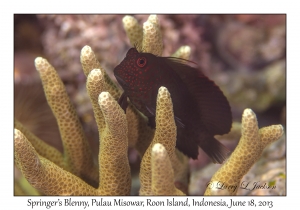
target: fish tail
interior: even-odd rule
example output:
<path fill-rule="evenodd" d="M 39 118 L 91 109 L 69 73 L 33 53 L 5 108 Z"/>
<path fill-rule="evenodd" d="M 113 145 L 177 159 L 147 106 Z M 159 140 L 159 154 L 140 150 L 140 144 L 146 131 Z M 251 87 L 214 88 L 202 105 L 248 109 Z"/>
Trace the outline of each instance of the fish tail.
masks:
<path fill-rule="evenodd" d="M 206 139 L 205 142 L 206 143 L 200 142 L 199 145 L 203 150 L 211 159 L 214 162 L 212 163 L 217 163 L 222 164 L 229 156 L 231 152 L 229 149 L 228 149 L 221 143 L 213 137 L 208 137 L 211 139 Z"/>

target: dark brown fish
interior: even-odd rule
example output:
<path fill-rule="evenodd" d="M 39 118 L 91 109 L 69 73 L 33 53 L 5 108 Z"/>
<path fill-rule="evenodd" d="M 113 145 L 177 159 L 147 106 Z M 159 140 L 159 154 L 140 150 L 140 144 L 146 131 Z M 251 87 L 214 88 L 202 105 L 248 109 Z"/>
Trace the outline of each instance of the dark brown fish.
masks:
<path fill-rule="evenodd" d="M 175 122 L 177 127 L 177 138 L 176 147 L 182 152 L 193 159 L 197 159 L 198 153 L 198 145 L 202 148 L 214 163 L 222 163 L 228 156 L 230 152 L 227 148 L 214 138 L 214 135 L 221 135 L 229 132 L 231 127 L 232 121 L 231 109 L 227 100 L 218 86 L 217 86 L 197 69 L 187 64 L 193 63 L 183 59 L 168 57 L 159 57 L 149 53 L 140 53 L 135 48 L 131 48 L 127 53 L 125 58 L 114 70 L 114 74 L 117 80 L 124 90 L 122 95 L 118 102 L 125 112 L 128 105 L 127 96 L 133 105 L 142 113 L 149 118 L 149 124 L 153 129 L 155 126 L 156 101 L 159 87 L 163 86 L 167 88 L 171 95 L 173 105 Z"/>

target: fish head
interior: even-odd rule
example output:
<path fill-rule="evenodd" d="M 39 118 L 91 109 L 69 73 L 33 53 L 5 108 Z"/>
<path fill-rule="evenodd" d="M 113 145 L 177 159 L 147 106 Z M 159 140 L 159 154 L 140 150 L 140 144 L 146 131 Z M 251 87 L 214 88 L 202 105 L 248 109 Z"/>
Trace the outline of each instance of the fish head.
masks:
<path fill-rule="evenodd" d="M 118 82 L 122 87 L 125 91 L 129 89 L 133 89 L 142 91 L 146 91 L 151 89 L 155 83 L 157 79 L 159 66 L 158 60 L 156 56 L 150 53 L 142 53 L 138 52 L 136 48 L 131 48 L 127 53 L 125 58 L 119 65 L 114 68 L 114 74 Z"/>

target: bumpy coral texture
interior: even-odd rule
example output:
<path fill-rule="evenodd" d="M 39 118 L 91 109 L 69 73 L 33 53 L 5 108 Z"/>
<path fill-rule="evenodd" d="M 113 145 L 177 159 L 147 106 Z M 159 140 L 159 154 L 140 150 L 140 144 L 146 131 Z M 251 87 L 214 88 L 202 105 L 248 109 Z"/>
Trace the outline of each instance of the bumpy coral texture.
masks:
<path fill-rule="evenodd" d="M 86 177 L 81 174 L 70 173 L 38 153 L 27 139 L 19 130 L 15 130 L 15 158 L 17 166 L 21 169 L 22 173 L 31 184 L 42 192 L 48 195 L 129 195 L 131 182 L 127 151 L 128 145 L 126 116 L 118 104 L 110 94 L 106 92 L 100 94 L 98 102 L 101 111 L 104 124 L 101 130 L 101 138 L 99 156 L 100 168 L 99 166 L 100 182 L 98 189 L 87 184 L 85 181 L 87 181 Z M 62 93 L 55 96 L 58 101 L 68 103 L 61 100 L 66 100 L 66 96 L 60 81 L 59 77 L 55 74 L 54 69 L 45 59 L 38 58 L 36 67 L 43 71 L 41 75 L 41 78 L 46 74 L 44 71 L 47 71 L 47 78 L 42 78 L 43 82 L 46 96 L 52 109 L 54 105 L 53 112 L 58 111 L 60 115 L 56 114 L 56 118 L 62 118 L 67 121 L 65 124 L 58 123 L 63 134 L 69 131 L 71 136 L 78 134 L 69 128 L 77 124 L 72 121 L 73 114 L 68 114 L 68 118 L 64 119 L 64 113 L 68 113 L 72 112 L 70 106 L 59 105 L 52 101 L 54 97 L 50 94 L 53 93 L 52 86 L 54 89 L 55 93 Z M 87 168 L 88 164 L 81 167 L 87 169 L 86 173 L 92 173 L 91 169 Z M 93 182 L 99 183 L 98 177 L 92 177 Z M 78 148 L 71 147 L 72 152 L 79 152 Z M 74 144 L 76 144 L 79 138 L 74 138 Z M 100 80 L 104 80 L 100 73 Z M 72 168 L 73 164 L 68 168 Z"/>
<path fill-rule="evenodd" d="M 152 172 L 151 181 L 152 179 L 151 190 L 154 196 L 155 195 L 185 195 L 185 194 L 176 188 L 174 184 L 174 174 L 171 162 L 168 153 L 163 145 L 159 143 L 157 143 L 152 147 L 151 156 L 151 164 Z"/>
<path fill-rule="evenodd" d="M 161 34 L 159 21 L 156 15 L 150 15 L 148 19 L 143 25 L 143 35 L 144 33 L 143 42 L 143 51 L 146 52 L 150 52 L 155 55 L 160 56 L 162 55 L 163 46 L 162 41 L 162 36 Z"/>
<path fill-rule="evenodd" d="M 235 195 L 238 191 L 230 188 L 224 190 L 220 190 L 217 188 L 223 184 L 225 186 L 238 186 L 243 176 L 247 173 L 254 163 L 258 160 L 262 153 L 265 147 L 269 144 L 279 139 L 283 134 L 283 127 L 280 125 L 274 125 L 266 127 L 259 129 L 256 117 L 254 113 L 251 109 L 245 109 L 242 118 L 242 136 L 238 145 L 233 152 L 230 157 L 220 169 L 215 173 L 210 182 L 205 192 L 205 195 Z"/>
<path fill-rule="evenodd" d="M 85 195 L 92 194 L 93 188 L 89 185 L 84 182 L 76 176 L 64 170 L 38 154 L 30 142 L 26 138 L 19 130 L 15 129 L 15 157 L 17 164 L 21 170 L 26 179 L 37 189 L 48 195 Z"/>
<path fill-rule="evenodd" d="M 139 24 L 137 20 L 134 17 L 127 15 L 122 19 L 124 28 L 132 46 L 137 45 L 135 46 L 140 47 L 142 46 L 143 34 L 143 29 Z M 138 50 L 140 50 L 139 47 Z"/>
<path fill-rule="evenodd" d="M 99 189 L 106 188 L 99 193 L 102 195 L 113 195 L 128 194 L 130 187 L 129 177 L 130 173 L 129 169 L 125 170 L 128 164 L 127 158 L 123 158 L 124 162 L 120 160 L 120 156 L 124 155 L 125 149 L 127 154 L 127 145 L 119 144 L 115 145 L 116 151 L 112 151 L 106 148 L 105 139 L 110 142 L 114 139 L 110 137 L 112 130 L 107 131 L 107 123 L 104 112 L 105 106 L 99 107 L 98 102 L 98 97 L 101 92 L 106 91 L 110 91 L 116 100 L 120 96 L 120 92 L 111 81 L 95 57 L 94 53 L 89 46 L 85 46 L 82 50 L 81 60 L 85 74 L 88 75 L 87 82 L 87 89 L 92 102 L 96 120 L 99 129 L 100 139 L 100 153 L 99 158 L 100 166 L 100 178 L 98 178 L 98 173 L 93 172 L 94 164 L 92 169 L 90 168 L 93 161 L 87 157 L 81 161 L 85 161 L 90 160 L 89 163 L 72 164 L 72 158 L 66 158 L 52 147 L 46 144 L 30 133 L 19 123 L 15 121 L 15 127 L 25 133 L 32 144 L 37 147 L 37 152 L 31 145 L 32 153 L 36 153 L 36 158 L 50 166 L 50 169 L 55 168 L 59 176 L 54 174 L 37 178 L 35 182 L 31 184 L 45 194 L 54 195 L 68 194 L 72 195 L 85 194 L 99 194 L 98 192 L 90 191 L 91 186 L 77 191 L 71 190 L 67 188 L 63 191 L 55 189 L 49 180 L 52 179 L 52 175 L 61 178 L 65 174 L 72 177 L 69 185 L 74 182 L 75 186 L 79 179 L 85 181 L 96 187 L 101 183 L 106 183 L 107 185 L 100 184 Z M 83 133 L 78 120 L 61 82 L 53 67 L 44 58 L 36 58 L 36 66 L 43 81 L 44 88 L 47 99 L 57 119 L 62 135 L 63 144 L 65 149 L 66 157 L 71 156 L 67 153 L 76 154 L 83 150 L 82 154 L 91 154 L 91 152 L 83 152 L 89 150 L 88 146 L 85 150 L 81 149 L 88 145 L 81 143 L 85 141 Z M 131 140 L 132 145 L 135 145 L 141 155 L 143 155 L 154 135 L 154 131 L 147 124 L 147 119 L 131 106 L 127 110 L 126 115 L 130 129 L 128 136 Z M 28 171 L 26 165 L 30 158 L 16 158 L 17 164 L 26 178 L 29 180 L 35 175 Z M 114 118 L 117 119 L 112 125 L 116 124 L 118 129 L 124 126 L 118 118 Z M 82 173 L 75 173 L 74 166 L 78 165 L 82 167 Z M 122 137 L 118 134 L 118 138 L 127 140 L 127 134 Z M 94 177 L 87 177 L 84 173 L 89 172 Z M 111 110 L 111 114 L 115 113 L 116 108 L 114 106 Z M 117 104 L 112 98 L 113 102 L 108 102 L 106 106 L 108 106 L 112 103 Z M 106 165 L 110 163 L 115 163 L 111 168 Z M 64 171 L 65 169 L 71 173 L 69 174 Z M 114 162 L 110 161 L 118 157 Z M 46 173 L 49 169 L 45 169 Z M 111 182 L 106 180 L 114 180 Z M 16 156 L 18 152 L 16 149 Z"/>
<path fill-rule="evenodd" d="M 93 102 L 95 115 L 100 135 L 99 168 L 100 178 L 99 182 L 101 186 L 97 189 L 87 184 L 77 176 L 66 171 L 38 153 L 27 139 L 19 130 L 15 130 L 15 154 L 17 164 L 26 178 L 31 184 L 42 192 L 48 195 L 120 195 L 129 193 L 130 185 L 130 173 L 127 156 L 127 125 L 125 115 L 123 111 L 109 93 L 103 91 L 108 86 L 105 82 L 104 73 L 99 69 L 94 69 L 88 74 L 87 87 L 90 97 Z M 163 170 L 164 173 L 157 171 L 166 167 L 160 167 L 160 169 L 155 169 L 151 178 L 151 151 L 153 143 L 148 148 L 148 155 L 144 156 L 147 161 L 146 167 L 142 166 L 145 170 L 150 170 L 150 176 L 146 177 L 154 183 L 148 187 L 154 188 L 153 194 L 171 194 L 182 195 L 183 193 L 175 188 L 174 183 L 174 173 L 170 162 L 170 158 L 177 165 L 179 169 L 185 169 L 186 162 L 175 158 L 179 155 L 175 153 L 176 132 L 176 128 L 173 116 L 172 104 L 170 95 L 166 88 L 161 87 L 158 95 L 157 126 L 155 137 L 153 142 L 164 142 L 169 153 L 165 159 L 170 170 Z M 162 178 L 168 178 L 171 185 L 169 189 L 157 187 L 157 183 L 161 183 Z M 96 110 L 95 97 L 100 93 L 97 108 Z M 43 58 L 44 65 L 49 65 L 54 72 L 54 68 Z M 53 82 L 54 84 L 62 82 L 58 79 Z M 93 53 L 88 57 L 94 57 Z M 49 90 L 52 86 L 46 86 Z M 168 141 L 171 137 L 174 141 Z M 65 112 L 62 108 L 61 112 Z M 45 91 L 46 95 L 49 92 Z M 65 127 L 60 128 L 65 130 Z"/>
<path fill-rule="evenodd" d="M 156 170 L 152 171 L 152 161 L 157 162 L 157 160 L 151 158 L 152 151 L 152 147 L 157 143 L 163 144 L 168 156 L 168 161 L 175 163 L 177 157 L 175 152 L 176 140 L 176 131 L 177 131 L 174 119 L 173 107 L 170 94 L 166 87 L 161 87 L 158 92 L 157 100 L 156 117 L 156 129 L 155 133 L 154 138 L 145 153 L 141 162 L 140 177 L 141 186 L 140 191 L 140 195 L 155 195 L 156 193 L 160 194 L 171 195 L 181 195 L 184 193 L 174 188 L 174 178 L 173 174 L 169 171 L 165 170 L 161 171 Z M 173 188 L 171 189 L 167 188 L 163 189 L 166 191 L 157 190 L 157 180 L 152 180 L 160 176 L 159 173 L 170 181 L 172 182 Z M 174 164 L 172 168 L 177 168 Z M 156 191 L 152 191 L 153 188 Z"/>
<path fill-rule="evenodd" d="M 103 113 L 105 120 L 106 124 L 105 128 L 101 134 L 99 157 L 100 169 L 100 185 L 99 190 L 101 195 L 116 195 L 129 194 L 130 192 L 131 181 L 130 170 L 127 153 L 128 147 L 128 140 L 127 136 L 128 130 L 126 120 L 126 116 L 124 112 L 118 104 L 112 97 L 108 92 L 102 92 L 99 97 L 99 104 Z"/>
<path fill-rule="evenodd" d="M 19 121 L 15 119 L 14 122 L 14 127 L 24 134 L 30 142 L 34 147 L 37 152 L 42 156 L 50 160 L 57 165 L 69 171 L 68 165 L 65 164 L 64 158 L 62 153 L 55 148 L 53 147 L 51 147 L 46 143 L 37 137 L 22 125 Z"/>
<path fill-rule="evenodd" d="M 98 105 L 98 97 L 101 92 L 106 91 L 111 92 L 114 99 L 119 99 L 120 92 L 109 78 L 97 60 L 92 50 L 89 46 L 85 46 L 82 50 L 81 55 L 81 60 L 84 72 L 87 77 L 87 90 L 92 102 L 100 137 L 100 153 L 99 158 L 100 166 L 100 177 L 96 176 L 88 178 L 81 174 L 77 174 L 73 172 L 73 165 L 64 160 L 62 155 L 53 148 L 37 139 L 37 149 L 42 152 L 40 153 L 34 149 L 24 136 L 23 141 L 30 145 L 31 152 L 36 155 L 36 159 L 40 160 L 42 167 L 44 162 L 50 167 L 45 169 L 44 176 L 36 178 L 34 183 L 30 183 L 45 194 L 54 195 L 97 195 L 127 194 L 130 184 L 128 177 L 131 173 L 126 168 L 128 160 L 122 161 L 116 158 L 115 165 L 108 167 L 107 164 L 115 157 L 120 158 L 120 155 L 125 153 L 120 152 L 121 149 L 126 150 L 127 145 L 118 144 L 115 146 L 116 150 L 112 151 L 106 148 L 105 139 L 109 142 L 114 140 L 110 137 L 111 131 L 111 127 L 107 129 L 107 123 L 104 112 L 105 108 Z M 75 136 L 75 143 L 71 142 L 74 146 L 84 140 L 84 136 L 74 110 L 68 98 L 64 88 L 60 80 L 53 67 L 44 58 L 36 58 L 36 65 L 39 72 L 43 81 L 46 97 L 58 121 L 60 129 L 63 135 L 64 147 L 69 148 L 69 144 L 70 136 Z M 143 116 L 134 108 L 130 105 L 126 113 L 128 124 L 131 129 L 128 134 L 131 144 L 135 146 L 142 156 L 153 138 L 154 132 L 147 124 L 147 119 Z M 26 165 L 30 158 L 26 158 L 16 158 L 17 164 L 26 178 L 30 180 L 35 174 L 30 173 L 27 169 Z M 66 175 L 71 182 L 67 182 L 72 188 L 60 189 L 56 190 L 57 184 L 51 182 L 53 176 L 60 179 Z M 178 163 L 178 169 L 187 171 L 187 159 L 178 153 L 177 155 L 181 160 L 172 158 L 174 163 Z M 73 190 L 78 188 L 76 183 L 81 183 L 88 180 L 95 188 L 99 182 L 106 183 L 99 186 L 101 193 L 87 185 L 75 191 Z M 16 128 L 21 130 L 29 136 L 30 142 L 34 144 L 36 137 L 32 135 L 20 124 L 16 121 Z M 110 125 L 116 124 L 118 129 L 125 125 L 118 118 L 114 118 L 118 120 Z M 177 174 L 178 180 L 182 177 L 187 178 L 186 173 L 182 172 Z M 108 106 L 112 103 L 118 103 L 113 99 L 105 105 Z M 54 172 L 47 176 L 48 168 Z M 117 136 L 122 139 L 128 139 L 123 136 Z M 87 168 L 87 164 L 82 164 L 83 168 Z M 71 113 L 65 118 L 64 113 Z M 75 132 L 73 126 L 79 128 Z M 76 151 L 76 146 L 71 147 Z M 111 111 L 112 115 L 116 111 Z M 73 153 L 72 148 L 69 153 Z M 64 169 L 72 173 L 67 173 Z M 39 147 L 40 143 L 44 146 Z M 44 152 L 50 149 L 50 152 Z M 106 180 L 114 180 L 111 182 Z M 16 157 L 18 152 L 16 151 Z"/>
<path fill-rule="evenodd" d="M 54 68 L 48 63 L 45 59 L 38 57 L 35 61 L 36 68 L 40 75 L 42 82 L 45 94 L 49 105 L 53 113 L 57 120 L 63 144 L 64 152 L 64 160 L 71 170 L 70 172 L 85 179 L 90 183 L 93 184 L 93 180 L 97 180 L 98 173 L 96 165 L 93 160 L 92 153 L 90 149 L 87 141 L 85 138 L 84 133 L 78 118 L 76 112 L 69 99 L 63 84 Z"/>

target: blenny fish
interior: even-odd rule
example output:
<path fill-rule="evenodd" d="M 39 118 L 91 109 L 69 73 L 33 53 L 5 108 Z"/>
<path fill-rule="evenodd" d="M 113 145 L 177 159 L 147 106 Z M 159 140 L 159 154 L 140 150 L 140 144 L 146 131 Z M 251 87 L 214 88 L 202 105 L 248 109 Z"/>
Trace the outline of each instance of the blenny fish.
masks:
<path fill-rule="evenodd" d="M 158 89 L 162 86 L 166 87 L 170 93 L 173 105 L 174 113 L 174 118 L 177 128 L 177 136 L 176 147 L 182 152 L 190 158 L 197 159 L 198 155 L 198 146 L 201 147 L 214 163 L 223 163 L 225 159 L 229 156 L 230 152 L 224 145 L 214 138 L 214 135 L 221 135 L 229 132 L 232 124 L 232 117 L 230 105 L 220 89 L 214 82 L 209 79 L 198 69 L 192 66 L 193 62 L 179 58 L 169 57 L 161 57 L 148 53 L 138 52 L 137 48 L 130 48 L 124 59 L 114 70 L 114 75 L 124 91 L 118 102 L 125 112 L 128 105 L 127 97 L 133 105 L 149 119 L 149 126 L 155 129 L 156 103 Z"/>

